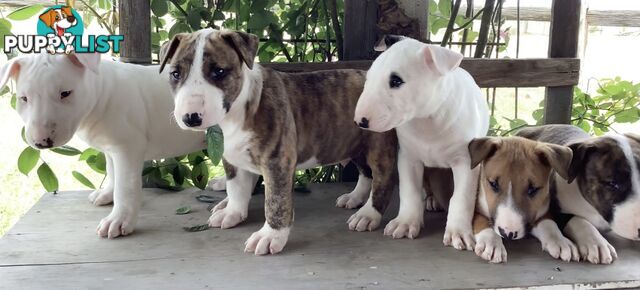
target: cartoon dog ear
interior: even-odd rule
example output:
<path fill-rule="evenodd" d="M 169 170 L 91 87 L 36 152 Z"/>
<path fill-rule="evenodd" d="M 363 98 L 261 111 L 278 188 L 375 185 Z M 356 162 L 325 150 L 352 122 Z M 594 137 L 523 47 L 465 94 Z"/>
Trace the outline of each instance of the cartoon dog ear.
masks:
<path fill-rule="evenodd" d="M 162 73 L 166 64 L 174 55 L 176 51 L 179 46 L 182 39 L 188 35 L 188 33 L 178 33 L 169 41 L 164 43 L 161 48 L 159 53 L 159 57 L 160 65 L 159 72 Z"/>
<path fill-rule="evenodd" d="M 543 164 L 548 164 L 553 169 L 563 178 L 567 180 L 569 179 L 570 165 L 571 167 L 573 156 L 573 152 L 571 148 L 554 144 L 545 143 L 543 144 L 539 144 L 536 149 L 536 153 L 540 159 Z"/>
<path fill-rule="evenodd" d="M 258 49 L 259 39 L 256 35 L 243 32 L 230 30 L 221 31 L 220 36 L 234 49 L 241 59 L 246 64 L 249 69 L 253 69 L 254 60 Z"/>
<path fill-rule="evenodd" d="M 3 88 L 9 80 L 10 78 L 16 80 L 20 71 L 21 66 L 21 62 L 26 56 L 20 56 L 14 58 L 10 60 L 0 68 L 0 88 Z"/>
<path fill-rule="evenodd" d="M 471 160 L 471 169 L 472 169 L 479 165 L 481 162 L 486 160 L 493 156 L 498 149 L 502 144 L 502 140 L 497 137 L 483 137 L 481 138 L 475 138 L 469 143 L 468 148 Z"/>
<path fill-rule="evenodd" d="M 441 75 L 443 75 L 453 70 L 459 66 L 463 58 L 463 55 L 459 53 L 452 50 L 435 45 L 430 45 L 426 44 L 419 51 L 420 56 L 424 59 L 426 65 L 434 69 Z"/>
<path fill-rule="evenodd" d="M 584 167 L 588 160 L 590 154 L 596 150 L 596 146 L 592 143 L 588 142 L 578 142 L 569 145 L 569 147 L 572 151 L 573 155 L 568 171 L 568 173 L 566 178 L 569 183 L 573 182 L 573 181 Z"/>
<path fill-rule="evenodd" d="M 382 52 L 386 50 L 390 47 L 397 42 L 402 40 L 406 38 L 405 36 L 399 35 L 383 35 L 382 37 L 377 43 L 374 47 L 374 51 Z"/>
<path fill-rule="evenodd" d="M 92 71 L 98 75 L 99 67 L 101 56 L 99 53 L 83 53 L 79 54 L 71 53 L 66 55 L 71 62 L 75 65 L 79 67 L 86 68 Z"/>
<path fill-rule="evenodd" d="M 39 19 L 45 23 L 47 27 L 52 27 L 52 26 L 56 19 L 57 13 L 54 9 L 50 9 L 49 11 L 40 15 Z"/>

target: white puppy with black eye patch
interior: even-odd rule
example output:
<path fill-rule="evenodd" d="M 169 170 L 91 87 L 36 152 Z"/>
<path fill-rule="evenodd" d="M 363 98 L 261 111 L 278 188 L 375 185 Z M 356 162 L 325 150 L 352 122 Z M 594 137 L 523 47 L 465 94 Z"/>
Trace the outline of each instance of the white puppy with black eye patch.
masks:
<path fill-rule="evenodd" d="M 142 199 L 142 170 L 144 161 L 183 155 L 206 147 L 204 133 L 181 130 L 171 116 L 173 101 L 166 77 L 157 74 L 158 66 L 143 66 L 110 61 L 101 61 L 99 54 L 84 54 L 57 55 L 41 54 L 16 57 L 0 68 L 0 88 L 10 79 L 16 80 L 17 110 L 25 124 L 25 137 L 30 146 L 40 149 L 62 146 L 70 140 L 75 133 L 85 142 L 105 153 L 107 174 L 104 186 L 89 195 L 89 199 L 96 205 L 114 204 L 113 211 L 98 224 L 97 232 L 102 237 L 113 238 L 133 233 Z"/>
<path fill-rule="evenodd" d="M 375 49 L 384 51 L 374 62 L 368 72 L 364 90 L 355 109 L 355 122 L 363 128 L 379 132 L 396 129 L 400 146 L 398 160 L 400 201 L 399 215 L 386 226 L 384 234 L 399 238 L 405 237 L 412 238 L 417 236 L 423 224 L 423 214 L 424 208 L 422 195 L 424 167 L 451 168 L 454 176 L 454 192 L 450 202 L 443 244 L 460 249 L 472 250 L 475 244 L 472 225 L 478 175 L 478 169 L 471 169 L 471 162 L 467 146 L 472 139 L 485 136 L 489 126 L 489 115 L 487 106 L 480 89 L 468 72 L 458 66 L 464 56 L 451 50 L 437 46 L 424 44 L 414 39 L 396 36 L 386 36 Z"/>

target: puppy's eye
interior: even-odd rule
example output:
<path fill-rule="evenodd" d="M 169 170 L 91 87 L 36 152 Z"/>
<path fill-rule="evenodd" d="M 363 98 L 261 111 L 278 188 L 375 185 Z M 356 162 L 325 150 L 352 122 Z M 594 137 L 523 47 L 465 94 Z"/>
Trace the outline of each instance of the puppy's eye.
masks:
<path fill-rule="evenodd" d="M 60 98 L 63 99 L 67 98 L 68 97 L 72 94 L 72 91 L 65 91 L 61 92 Z"/>
<path fill-rule="evenodd" d="M 227 74 L 227 72 L 225 69 L 217 67 L 213 67 L 211 71 L 211 77 L 216 80 L 220 80 L 224 78 Z"/>
<path fill-rule="evenodd" d="M 530 184 L 529 185 L 527 191 L 527 195 L 531 198 L 533 198 L 538 192 L 540 188 L 541 187 L 535 187 L 534 185 Z"/>
<path fill-rule="evenodd" d="M 500 189 L 499 184 L 497 179 L 495 180 L 488 180 L 488 182 L 492 189 L 495 193 L 499 193 L 500 191 Z"/>
<path fill-rule="evenodd" d="M 20 96 L 20 100 L 24 103 L 27 103 L 28 99 L 26 96 L 22 96 L 21 98 Z"/>
<path fill-rule="evenodd" d="M 604 184 L 607 188 L 613 191 L 619 191 L 620 189 L 620 185 L 615 181 L 613 180 L 609 180 L 611 181 L 605 181 Z"/>
<path fill-rule="evenodd" d="M 181 77 L 180 71 L 176 69 L 176 70 L 171 71 L 170 74 L 171 78 L 176 81 L 179 81 Z"/>
<path fill-rule="evenodd" d="M 402 84 L 403 86 L 404 82 L 397 74 L 393 73 L 392 73 L 390 77 L 389 84 L 390 88 L 399 88 Z"/>

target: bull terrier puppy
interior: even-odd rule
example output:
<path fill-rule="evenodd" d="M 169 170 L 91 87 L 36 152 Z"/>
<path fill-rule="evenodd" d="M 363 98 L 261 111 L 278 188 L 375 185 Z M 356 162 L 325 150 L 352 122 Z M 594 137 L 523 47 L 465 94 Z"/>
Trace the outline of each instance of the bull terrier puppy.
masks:
<path fill-rule="evenodd" d="M 89 145 L 105 153 L 107 174 L 104 186 L 89 195 L 90 201 L 96 205 L 114 204 L 111 213 L 99 222 L 97 233 L 102 237 L 112 238 L 133 233 L 142 199 L 142 170 L 144 161 L 172 157 L 207 148 L 203 132 L 189 132 L 180 129 L 171 116 L 173 101 L 166 77 L 157 75 L 157 66 L 142 66 L 110 61 L 101 61 L 99 54 L 80 54 L 58 55 L 38 54 L 14 58 L 1 67 L 0 74 L 0 85 L 4 86 L 10 78 L 17 82 L 16 95 L 18 99 L 16 109 L 25 123 L 25 134 L 27 143 L 34 148 L 43 149 L 61 146 L 68 142 L 75 133 Z"/>
<path fill-rule="evenodd" d="M 416 238 L 423 224 L 424 208 L 422 194 L 424 167 L 452 168 L 455 188 L 450 202 L 443 244 L 457 248 L 472 250 L 474 246 L 472 223 L 478 169 L 471 170 L 471 160 L 467 147 L 472 139 L 486 135 L 489 125 L 489 115 L 487 106 L 480 89 L 470 75 L 459 66 L 463 56 L 451 50 L 437 46 L 425 44 L 410 38 L 386 36 L 375 49 L 385 50 L 373 63 L 367 74 L 367 80 L 355 111 L 355 121 L 362 128 L 378 132 L 383 132 L 396 128 L 400 147 L 398 157 L 400 207 L 398 216 L 386 226 L 384 233 L 395 238 Z"/>
<path fill-rule="evenodd" d="M 486 137 L 472 140 L 469 145 L 472 167 L 479 166 L 481 173 L 477 188 L 478 195 L 473 226 L 476 242 L 475 253 L 480 257 L 492 263 L 507 262 L 507 253 L 501 239 L 517 240 L 525 237 L 529 232 L 541 242 L 543 250 L 549 253 L 552 257 L 566 261 L 579 261 L 577 246 L 562 234 L 550 212 L 552 199 L 549 190 L 549 181 L 553 172 L 566 179 L 572 158 L 572 151 L 568 147 L 533 141 L 519 137 Z"/>
<path fill-rule="evenodd" d="M 171 40 L 160 70 L 169 62 L 170 85 L 175 96 L 175 118 L 183 129 L 201 130 L 219 124 L 225 137 L 223 158 L 228 197 L 213 209 L 209 223 L 211 227 L 231 228 L 246 219 L 252 190 L 258 175 L 264 176 L 265 192 L 265 225 L 247 239 L 245 251 L 258 255 L 279 253 L 286 244 L 293 221 L 292 181 L 295 170 L 337 163 L 348 159 L 357 164 L 361 174 L 361 181 L 349 198 L 364 200 L 372 192 L 366 203 L 348 221 L 350 228 L 360 231 L 375 229 L 379 224 L 397 179 L 396 169 L 397 139 L 395 132 L 377 133 L 361 130 L 352 122 L 353 112 L 364 83 L 365 72 L 356 70 L 335 70 L 295 74 L 278 72 L 253 63 L 259 43 L 257 36 L 237 31 L 205 29 L 191 34 L 178 34 Z"/>
<path fill-rule="evenodd" d="M 552 191 L 559 204 L 560 211 L 568 215 L 565 220 L 564 233 L 576 243 L 583 259 L 595 264 L 610 264 L 618 257 L 615 249 L 599 232 L 612 231 L 623 238 L 636 241 L 640 240 L 640 164 L 640 136 L 633 134 L 609 134 L 602 137 L 591 137 L 581 129 L 570 125 L 547 125 L 521 130 L 518 135 L 535 140 L 569 146 L 573 151 L 573 160 L 570 167 L 568 181 L 557 177 L 553 182 Z"/>

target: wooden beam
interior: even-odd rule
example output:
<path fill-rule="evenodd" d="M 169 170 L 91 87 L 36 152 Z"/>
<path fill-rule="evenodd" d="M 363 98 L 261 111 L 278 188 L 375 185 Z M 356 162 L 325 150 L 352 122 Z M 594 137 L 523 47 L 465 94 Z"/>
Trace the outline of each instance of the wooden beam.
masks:
<path fill-rule="evenodd" d="M 575 58 L 577 55 L 579 39 L 581 8 L 581 0 L 574 0 L 570 1 L 562 0 L 553 0 L 552 5 L 552 19 L 550 27 L 550 33 L 549 50 L 548 54 L 550 58 Z M 557 86 L 549 85 L 546 90 L 544 113 L 544 124 L 569 124 L 571 120 L 573 93 L 573 85 Z"/>
<path fill-rule="evenodd" d="M 471 74 L 480 87 L 534 87 L 557 86 L 571 86 L 578 84 L 580 63 L 579 59 L 572 58 L 556 59 L 476 59 L 468 58 L 463 60 L 461 66 Z M 304 72 L 333 69 L 356 69 L 367 70 L 373 61 L 365 60 L 363 61 L 345 61 L 326 63 L 271 63 L 261 65 L 285 72 Z"/>
<path fill-rule="evenodd" d="M 378 0 L 345 0 L 344 5 L 344 60 L 351 60 L 372 59 L 375 55 L 373 48 L 377 39 L 377 30 L 376 26 L 377 22 Z"/>
<path fill-rule="evenodd" d="M 121 61 L 125 62 L 141 64 L 150 64 L 152 60 L 151 57 L 151 45 L 150 0 L 131 0 L 129 1 L 119 1 L 119 15 L 120 19 L 119 24 L 120 32 L 124 37 L 121 49 L 121 53 L 120 57 Z"/>

